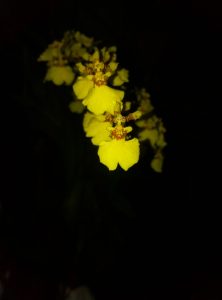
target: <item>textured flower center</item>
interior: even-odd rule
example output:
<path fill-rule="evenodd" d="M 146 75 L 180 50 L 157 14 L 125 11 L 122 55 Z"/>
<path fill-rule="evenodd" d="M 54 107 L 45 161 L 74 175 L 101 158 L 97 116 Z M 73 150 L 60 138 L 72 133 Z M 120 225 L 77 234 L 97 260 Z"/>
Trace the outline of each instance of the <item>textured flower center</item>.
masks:
<path fill-rule="evenodd" d="M 111 137 L 117 140 L 125 139 L 126 136 L 128 132 L 122 125 L 119 125 L 115 126 L 113 130 L 111 132 Z"/>

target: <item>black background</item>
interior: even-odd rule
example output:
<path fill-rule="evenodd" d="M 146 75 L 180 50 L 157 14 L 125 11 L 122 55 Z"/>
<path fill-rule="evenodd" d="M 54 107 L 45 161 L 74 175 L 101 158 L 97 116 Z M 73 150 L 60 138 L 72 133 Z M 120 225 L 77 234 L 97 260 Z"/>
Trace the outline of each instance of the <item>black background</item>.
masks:
<path fill-rule="evenodd" d="M 80 284 L 88 284 L 99 299 L 222 299 L 220 232 L 219 196 L 215 192 L 216 181 L 212 179 L 218 164 L 219 150 L 217 145 L 219 137 L 214 134 L 220 114 L 215 108 L 215 102 L 219 97 L 217 91 L 221 30 L 221 11 L 219 5 L 202 1 L 153 1 L 125 3 L 121 2 L 87 2 L 46 0 L 35 2 L 13 1 L 1 4 L 1 72 L 3 85 L 1 98 L 2 160 L 1 218 L 0 273 L 3 278 L 7 268 L 11 273 L 6 285 L 5 299 L 38 299 L 59 298 L 59 285 L 66 284 L 74 287 Z M 65 88 L 54 89 L 49 83 L 43 88 L 44 69 L 35 60 L 51 41 L 62 36 L 63 32 L 73 28 L 101 40 L 110 45 L 117 45 L 121 64 L 129 68 L 132 80 L 139 86 L 147 86 L 158 115 L 162 117 L 167 130 L 167 140 L 166 157 L 163 174 L 154 174 L 144 158 L 128 172 L 119 170 L 109 173 L 97 160 L 96 150 L 84 138 L 79 117 L 68 112 L 67 102 L 60 103 L 64 94 L 71 97 Z"/>

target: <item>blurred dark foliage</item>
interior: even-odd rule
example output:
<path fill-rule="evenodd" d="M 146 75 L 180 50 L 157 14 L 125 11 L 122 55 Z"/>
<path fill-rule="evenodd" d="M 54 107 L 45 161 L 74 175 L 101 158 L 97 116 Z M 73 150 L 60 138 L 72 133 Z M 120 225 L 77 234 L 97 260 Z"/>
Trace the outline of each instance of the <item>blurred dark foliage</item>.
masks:
<path fill-rule="evenodd" d="M 143 299 L 164 297 L 174 299 L 190 299 L 192 283 L 191 276 L 203 270 L 220 275 L 221 258 L 219 254 L 216 236 L 220 225 L 216 207 L 203 199 L 203 195 L 214 202 L 214 198 L 207 188 L 206 174 L 210 171 L 210 162 L 204 155 L 211 148 L 204 140 L 212 133 L 206 124 L 210 115 L 206 101 L 210 80 L 206 84 L 206 78 L 217 53 L 217 34 L 221 32 L 220 16 L 216 9 L 209 8 L 202 2 L 189 4 L 173 1 L 149 1 L 144 4 L 138 2 L 126 3 L 105 3 L 49 0 L 35 2 L 13 1 L 2 4 L 1 14 L 2 32 L 1 49 L 3 86 L 1 101 L 2 181 L 0 212 L 1 243 L 0 248 L 0 267 L 15 265 L 20 270 L 31 272 L 54 282 L 75 285 L 86 283 L 93 289 L 99 299 L 104 297 L 103 291 L 107 292 L 106 299 Z M 146 87 L 149 92 L 157 114 L 161 116 L 167 129 L 167 141 L 166 156 L 163 173 L 155 174 L 149 166 L 149 153 L 127 172 L 120 169 L 110 173 L 98 160 L 97 150 L 83 134 L 81 116 L 70 113 L 67 105 L 72 99 L 72 89 L 65 87 L 57 87 L 50 83 L 43 84 L 45 65 L 36 62 L 37 58 L 50 42 L 61 37 L 65 31 L 73 28 L 101 40 L 108 45 L 117 45 L 120 64 L 130 70 L 130 78 L 137 86 Z M 194 188 L 201 191 L 193 196 Z M 214 250 L 207 251 L 209 243 Z"/>

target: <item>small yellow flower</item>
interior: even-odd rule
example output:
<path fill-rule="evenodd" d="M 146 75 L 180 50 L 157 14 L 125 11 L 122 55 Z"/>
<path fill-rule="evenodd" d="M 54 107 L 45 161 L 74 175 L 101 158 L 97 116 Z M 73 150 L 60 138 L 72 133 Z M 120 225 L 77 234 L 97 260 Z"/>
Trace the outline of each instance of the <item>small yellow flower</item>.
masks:
<path fill-rule="evenodd" d="M 80 114 L 84 111 L 85 107 L 82 103 L 81 101 L 77 100 L 70 102 L 69 107 L 70 111 L 74 113 L 78 113 Z"/>
<path fill-rule="evenodd" d="M 145 129 L 141 131 L 138 135 L 139 140 L 142 141 L 149 140 L 151 145 L 154 147 L 158 139 L 159 133 L 158 135 L 158 130 L 156 129 L 149 129 L 145 128 Z"/>
<path fill-rule="evenodd" d="M 159 153 L 156 153 L 150 164 L 153 170 L 159 173 L 163 172 L 162 171 L 163 163 L 164 158 L 162 153 L 161 152 L 157 152 Z"/>
<path fill-rule="evenodd" d="M 83 119 L 83 126 L 84 130 L 86 133 L 86 137 L 90 137 L 92 138 L 91 140 L 94 145 L 100 145 L 100 143 L 106 141 L 110 141 L 111 139 L 110 132 L 110 128 L 112 125 L 112 123 L 105 120 L 105 116 L 103 115 L 95 115 L 89 112 L 86 112 Z"/>
<path fill-rule="evenodd" d="M 77 32 L 71 31 L 66 31 L 61 42 L 62 44 L 62 52 L 66 58 L 70 61 L 75 61 L 81 59 L 88 59 L 90 55 L 87 48 L 91 47 L 93 43 L 93 38 L 89 38 L 83 34 L 81 34 L 78 30 Z"/>
<path fill-rule="evenodd" d="M 122 70 L 117 71 L 117 75 L 114 79 L 113 82 L 113 86 L 120 86 L 126 82 L 130 81 L 129 80 L 129 71 L 125 69 L 120 69 Z"/>
<path fill-rule="evenodd" d="M 160 148 L 164 148 L 167 144 L 164 137 L 164 134 L 160 132 L 156 129 L 152 129 L 146 128 L 145 129 L 141 131 L 138 135 L 139 140 L 142 141 L 149 140 L 151 145 L 154 149 L 156 147 Z"/>
<path fill-rule="evenodd" d="M 119 64 L 113 60 L 108 63 L 102 61 L 103 57 L 107 54 L 105 47 L 101 53 L 97 47 L 94 51 L 90 58 L 88 63 L 77 62 L 76 67 L 81 75 L 74 84 L 73 87 L 74 92 L 77 98 L 83 100 L 83 105 L 87 106 L 88 110 L 97 115 L 107 112 L 111 114 L 114 114 L 116 107 L 122 107 L 122 100 L 124 96 L 124 91 L 119 90 L 112 88 L 108 86 L 108 80 L 115 72 Z"/>
<path fill-rule="evenodd" d="M 150 94 L 145 90 L 147 89 L 143 88 L 138 91 L 137 92 L 137 98 L 139 105 L 138 110 L 139 110 L 144 114 L 151 112 L 154 108 L 152 104 L 150 98 Z"/>
<path fill-rule="evenodd" d="M 164 127 L 161 119 L 160 119 L 155 115 L 150 118 L 146 120 L 138 120 L 136 123 L 137 126 L 143 129 L 139 132 L 138 137 L 140 141 L 142 141 L 149 140 L 152 147 L 155 148 L 164 148 L 167 144 L 165 140 L 165 136 L 164 135 L 166 131 L 165 127 Z"/>
<path fill-rule="evenodd" d="M 118 165 L 118 164 L 126 171 L 132 166 L 138 162 L 139 158 L 139 143 L 138 139 L 134 138 L 131 140 L 126 141 L 125 139 L 116 140 L 118 139 L 112 139 L 112 140 L 108 142 L 104 142 L 100 144 L 98 151 L 100 162 L 107 166 L 110 171 L 116 169 Z"/>
<path fill-rule="evenodd" d="M 75 77 L 71 67 L 69 66 L 52 66 L 50 67 L 49 67 L 45 77 L 45 81 L 51 81 L 56 85 L 62 85 L 63 83 L 67 85 L 69 85 L 73 82 L 74 78 Z"/>
<path fill-rule="evenodd" d="M 75 59 L 84 58 L 84 59 L 89 57 L 89 55 L 86 48 L 82 46 L 82 44 L 77 42 L 72 45 L 71 45 L 70 50 L 69 48 L 65 49 L 65 51 L 66 55 L 71 57 Z"/>
<path fill-rule="evenodd" d="M 103 114 L 104 112 L 108 112 L 112 114 L 114 114 L 115 109 L 117 104 L 120 103 L 124 96 L 124 92 L 109 87 L 105 85 L 100 86 L 96 86 L 93 82 L 92 80 L 91 80 L 86 77 L 79 77 L 77 81 L 73 84 L 73 89 L 77 98 L 83 100 L 83 105 L 87 106 L 88 109 L 93 113 L 97 115 Z"/>

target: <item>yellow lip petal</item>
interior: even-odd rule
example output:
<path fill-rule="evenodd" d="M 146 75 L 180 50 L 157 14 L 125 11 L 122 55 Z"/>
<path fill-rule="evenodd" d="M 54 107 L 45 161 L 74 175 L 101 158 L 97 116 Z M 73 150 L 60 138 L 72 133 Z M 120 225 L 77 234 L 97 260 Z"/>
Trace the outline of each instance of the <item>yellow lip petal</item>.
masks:
<path fill-rule="evenodd" d="M 71 67 L 69 66 L 53 66 L 49 68 L 45 77 L 45 81 L 51 81 L 56 85 L 62 85 L 64 82 L 64 84 L 69 85 L 73 82 L 74 78 L 74 74 Z"/>
<path fill-rule="evenodd" d="M 138 162 L 139 158 L 139 144 L 138 139 L 134 138 L 134 139 L 127 141 L 123 144 L 121 151 L 119 153 L 119 163 L 122 168 L 126 171 L 132 166 Z"/>
<path fill-rule="evenodd" d="M 101 85 L 103 86 L 96 86 L 89 92 L 88 96 L 84 99 L 83 104 L 86 105 L 89 110 L 93 113 L 97 115 L 102 114 L 105 112 L 110 112 L 108 113 L 114 114 L 115 109 L 117 103 L 120 103 L 124 96 L 124 92 L 122 91 L 111 88 L 105 85 Z"/>
<path fill-rule="evenodd" d="M 109 170 L 114 170 L 116 169 L 118 164 L 126 171 L 132 166 L 139 161 L 139 144 L 138 139 L 134 138 L 134 139 L 128 141 L 122 140 L 113 140 L 109 142 L 105 142 L 100 145 L 98 151 L 100 162 L 107 166 Z"/>

